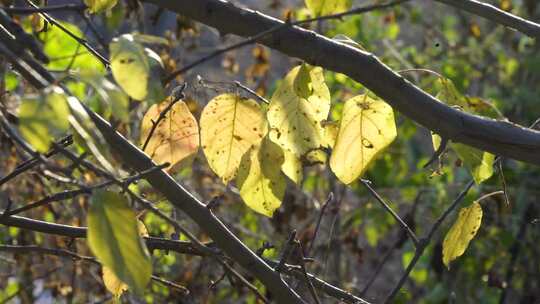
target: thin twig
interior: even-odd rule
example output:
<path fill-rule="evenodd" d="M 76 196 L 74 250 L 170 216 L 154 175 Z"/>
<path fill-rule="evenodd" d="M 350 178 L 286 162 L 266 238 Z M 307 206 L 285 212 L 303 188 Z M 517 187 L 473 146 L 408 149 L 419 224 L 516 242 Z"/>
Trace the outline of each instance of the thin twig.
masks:
<path fill-rule="evenodd" d="M 5 176 L 0 179 L 0 186 L 6 183 L 17 176 L 31 169 L 40 163 L 39 160 L 41 159 L 37 156 L 33 156 L 33 157 L 25 161 L 19 165 L 11 172 Z M 59 141 L 57 144 L 65 148 L 73 143 L 73 139 L 72 136 L 67 136 Z M 50 151 L 43 155 L 46 159 L 58 153 L 58 151 L 54 146 Z"/>
<path fill-rule="evenodd" d="M 260 95 L 256 92 L 238 81 L 231 82 L 211 81 L 204 79 L 199 75 L 197 77 L 197 84 L 203 87 L 212 89 L 217 91 L 219 86 L 234 86 L 234 89 L 239 89 L 244 91 L 255 98 L 264 103 L 268 104 L 271 103 L 267 99 Z"/>
<path fill-rule="evenodd" d="M 257 287 L 252 284 L 242 275 L 227 263 L 219 259 L 218 258 L 218 262 L 225 268 L 227 272 L 235 277 L 247 287 L 264 303 L 270 303 L 268 299 L 261 294 Z"/>
<path fill-rule="evenodd" d="M 431 158 L 427 161 L 427 163 L 423 165 L 423 168 L 427 168 L 429 166 L 436 160 L 440 160 L 441 155 L 445 152 L 447 145 L 449 140 L 446 138 L 441 138 L 441 141 L 437 149 L 433 154 Z"/>
<path fill-rule="evenodd" d="M 184 286 L 180 285 L 176 283 L 165 279 L 156 275 L 152 275 L 151 278 L 154 281 L 160 283 L 165 286 L 178 290 L 184 294 L 186 295 L 190 293 L 189 289 Z"/>
<path fill-rule="evenodd" d="M 55 256 L 72 258 L 73 259 L 92 263 L 97 265 L 101 265 L 96 258 L 92 257 L 79 255 L 78 253 L 69 250 L 57 248 L 47 248 L 34 245 L 0 245 L 0 251 L 2 251 L 20 254 L 37 253 L 47 255 L 51 255 Z M 189 290 L 185 287 L 175 283 L 167 280 L 155 275 L 151 275 L 151 279 L 164 285 L 181 291 L 185 294 L 189 294 Z"/>
<path fill-rule="evenodd" d="M 367 180 L 363 179 L 360 179 L 361 183 L 366 187 L 372 196 L 374 196 L 377 201 L 382 205 L 385 210 L 391 214 L 394 218 L 407 233 L 413 242 L 416 247 L 417 249 L 419 245 L 419 241 L 416 235 L 408 225 L 400 218 L 398 214 L 393 211 L 390 207 L 384 200 L 371 186 L 371 182 Z"/>
<path fill-rule="evenodd" d="M 289 235 L 288 239 L 284 246 L 282 250 L 281 256 L 278 265 L 273 269 L 277 272 L 281 272 L 284 267 L 284 266 L 289 258 L 294 246 L 294 241 L 296 237 L 296 230 L 293 230 Z"/>
<path fill-rule="evenodd" d="M 397 294 L 409 276 L 410 273 L 422 255 L 425 249 L 430 242 L 434 234 L 438 229 L 443 222 L 448 216 L 459 204 L 463 199 L 475 183 L 473 179 L 467 183 L 464 189 L 456 198 L 452 203 L 443 213 L 436 221 L 432 226 L 428 233 L 426 237 L 421 240 L 416 248 L 415 253 L 412 259 L 408 265 L 404 273 L 399 280 L 387 297 L 383 303 L 390 303 Z"/>
<path fill-rule="evenodd" d="M 521 245 L 526 234 L 527 229 L 529 222 L 529 220 L 532 216 L 532 211 L 534 210 L 532 201 L 529 201 L 523 211 L 521 216 L 519 229 L 515 236 L 514 241 L 510 249 L 510 261 L 507 266 L 505 278 L 506 286 L 502 290 L 499 300 L 499 304 L 504 304 L 506 300 L 508 289 L 511 288 L 511 285 L 515 270 L 515 264 L 520 253 Z"/>
<path fill-rule="evenodd" d="M 508 207 L 510 203 L 510 202 L 508 194 L 508 190 L 506 181 L 503 170 L 502 161 L 499 161 L 497 164 L 498 171 L 500 179 L 502 184 L 504 195 L 505 202 Z"/>
<path fill-rule="evenodd" d="M 504 191 L 497 191 L 489 193 L 488 193 L 482 196 L 475 201 L 479 202 L 492 196 L 503 194 L 504 196 Z"/>
<path fill-rule="evenodd" d="M 310 293 L 316 304 L 321 304 L 320 300 L 316 292 L 312 281 L 308 274 L 305 263 L 306 256 L 305 258 L 303 250 L 301 243 L 297 240 L 295 240 L 295 245 L 296 243 L 297 250 L 299 257 L 299 261 L 303 274 L 304 274 L 305 282 L 307 285 Z"/>
<path fill-rule="evenodd" d="M 68 191 L 63 191 L 46 197 L 42 199 L 37 201 L 12 210 L 3 212 L 0 216 L 2 217 L 6 217 L 14 215 L 49 204 L 53 202 L 56 202 L 71 199 L 80 195 L 85 194 L 89 194 L 93 191 L 89 188 L 83 189 L 72 190 Z M 97 187 L 102 187 L 102 185 L 98 185 Z"/>
<path fill-rule="evenodd" d="M 128 190 L 128 194 L 133 198 L 145 208 L 167 222 L 177 230 L 184 234 L 193 244 L 197 249 L 211 256 L 215 256 L 220 254 L 219 250 L 214 249 L 216 248 L 211 248 L 205 245 L 200 241 L 190 232 L 183 227 L 175 220 L 171 218 L 156 207 L 149 201 L 143 198 L 136 195 L 132 192 Z"/>
<path fill-rule="evenodd" d="M 325 202 L 321 208 L 313 234 L 310 240 L 309 246 L 305 254 L 309 256 L 312 251 L 313 247 L 315 243 L 318 232 L 319 231 L 321 222 L 327 208 L 334 200 L 334 193 L 330 192 Z"/>

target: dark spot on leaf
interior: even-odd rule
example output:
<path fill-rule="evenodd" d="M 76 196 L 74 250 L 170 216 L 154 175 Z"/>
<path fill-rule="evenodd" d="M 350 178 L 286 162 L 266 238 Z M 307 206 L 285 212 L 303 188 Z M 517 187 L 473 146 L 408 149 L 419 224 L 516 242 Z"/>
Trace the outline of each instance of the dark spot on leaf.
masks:
<path fill-rule="evenodd" d="M 374 147 L 372 143 L 368 140 L 364 138 L 363 140 L 362 138 L 362 145 L 365 147 L 370 149 Z"/>

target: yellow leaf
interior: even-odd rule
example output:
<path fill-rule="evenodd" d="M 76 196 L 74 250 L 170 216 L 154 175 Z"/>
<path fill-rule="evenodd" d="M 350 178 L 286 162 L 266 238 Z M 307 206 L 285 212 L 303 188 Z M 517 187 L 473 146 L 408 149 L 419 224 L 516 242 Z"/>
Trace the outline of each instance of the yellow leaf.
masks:
<path fill-rule="evenodd" d="M 137 221 L 137 225 L 138 231 L 140 236 L 144 237 L 148 237 L 149 235 L 148 229 L 146 227 L 144 223 L 140 220 Z"/>
<path fill-rule="evenodd" d="M 316 150 L 309 151 L 305 156 L 303 160 L 303 163 L 308 166 L 312 166 L 318 164 L 324 165 L 327 161 L 327 155 L 325 151 L 321 149 L 314 149 Z"/>
<path fill-rule="evenodd" d="M 290 71 L 274 93 L 271 100 L 267 116 L 271 128 L 270 139 L 286 150 L 292 152 L 297 158 L 301 158 L 304 154 L 311 150 L 319 148 L 323 142 L 323 129 L 320 123 L 327 118 L 330 108 L 330 93 L 324 81 L 323 71 L 320 67 L 308 68 L 304 68 L 304 66 L 300 66 L 294 68 Z M 307 93 L 312 93 L 305 98 Z"/>
<path fill-rule="evenodd" d="M 88 229 L 88 244 L 91 250 L 101 263 L 112 271 L 118 279 L 126 283 L 137 295 L 142 295 L 146 286 L 151 279 L 152 271 L 151 257 L 141 236 L 138 227 L 138 221 L 126 198 L 117 192 L 98 190 L 92 197 L 87 217 Z"/>
<path fill-rule="evenodd" d="M 122 293 L 128 289 L 128 285 L 123 282 L 114 275 L 113 271 L 108 268 L 109 267 L 103 266 L 102 269 L 102 277 L 104 284 L 107 289 L 115 298 L 119 298 L 122 294 Z"/>
<path fill-rule="evenodd" d="M 284 149 L 283 151 L 284 155 L 284 161 L 281 167 L 284 174 L 297 184 L 300 184 L 303 178 L 303 166 L 301 160 L 293 153 L 288 150 Z"/>
<path fill-rule="evenodd" d="M 333 14 L 340 13 L 349 10 L 351 6 L 351 0 L 304 0 L 307 7 L 312 13 L 315 17 Z"/>
<path fill-rule="evenodd" d="M 171 164 L 170 169 L 175 165 L 186 159 L 197 152 L 199 145 L 199 130 L 197 122 L 195 118 L 189 110 L 187 106 L 182 100 L 175 103 L 156 128 L 144 151 L 149 154 L 154 161 L 159 164 L 167 162 Z M 144 116 L 141 125 L 141 143 L 144 144 L 155 122 L 163 111 L 169 106 L 171 101 L 167 100 L 159 104 L 155 104 L 151 106 Z"/>
<path fill-rule="evenodd" d="M 143 46 L 137 43 L 129 33 L 113 39 L 110 45 L 111 63 L 111 68 L 114 78 L 117 82 L 128 95 L 134 99 L 139 100 L 144 100 L 148 93 L 147 87 L 148 85 L 150 69 L 150 64 Z"/>
<path fill-rule="evenodd" d="M 481 224 L 482 216 L 482 208 L 478 202 L 474 202 L 471 206 L 463 208 L 460 211 L 457 219 L 446 235 L 443 244 L 443 263 L 449 268 L 449 263 L 463 254 L 467 248 L 470 242 L 476 234 Z"/>
<path fill-rule="evenodd" d="M 286 185 L 284 176 L 281 172 L 280 167 L 284 160 L 283 152 L 280 147 L 266 138 L 261 145 L 250 150 L 250 152 L 245 154 L 240 165 L 236 181 L 240 190 L 240 194 L 245 203 L 252 209 L 266 216 L 271 217 L 274 211 L 281 205 L 281 201 L 284 195 Z"/>
<path fill-rule="evenodd" d="M 128 285 L 126 284 L 117 277 L 111 269 L 106 266 L 102 266 L 102 277 L 104 284 L 107 289 L 114 297 L 116 299 L 120 298 L 124 291 L 128 291 Z M 149 235 L 148 231 L 146 227 L 142 221 L 138 220 L 137 225 L 140 236 L 144 237 L 148 237 Z"/>
<path fill-rule="evenodd" d="M 493 117 L 499 117 L 498 110 L 487 102 L 477 98 L 463 96 L 457 89 L 450 79 L 440 78 L 438 82 L 441 88 L 440 92 L 436 95 L 438 99 L 452 106 L 457 106 L 470 113 Z M 495 157 L 493 154 L 476 149 L 463 144 L 451 142 L 450 146 L 462 161 L 473 177 L 476 183 L 479 184 L 491 177 L 493 174 L 493 164 Z M 432 137 L 435 150 L 440 143 L 440 138 L 437 134 Z"/>
<path fill-rule="evenodd" d="M 85 6 L 86 4 L 89 8 L 90 13 L 96 13 L 104 10 L 108 10 L 112 8 L 117 4 L 117 0 L 84 0 Z"/>
<path fill-rule="evenodd" d="M 342 117 L 338 134 L 334 148 L 331 156 L 330 165 L 332 170 L 341 181 L 346 184 L 350 184 L 363 174 L 370 162 L 385 148 L 396 138 L 396 129 L 393 111 L 391 107 L 383 101 L 379 99 L 374 99 L 366 95 L 360 95 L 347 100 L 344 105 Z"/>
<path fill-rule="evenodd" d="M 455 143 L 451 143 L 450 145 L 455 152 L 456 152 L 458 156 L 463 162 L 465 166 L 471 173 L 476 183 L 479 184 L 488 179 L 493 175 L 493 166 L 495 158 L 493 154 L 476 149 L 463 144 Z"/>
<path fill-rule="evenodd" d="M 201 129 L 201 141 L 202 147 L 211 168 L 222 179 L 224 183 L 228 183 L 231 179 L 235 177 L 243 155 L 253 147 L 258 146 L 263 138 L 267 133 L 267 124 L 264 118 L 264 114 L 259 104 L 251 99 L 246 99 L 233 94 L 222 94 L 212 99 L 203 110 L 200 121 Z"/>
<path fill-rule="evenodd" d="M 334 147 L 339 130 L 339 125 L 337 122 L 329 121 L 328 122 L 324 122 L 323 127 L 324 134 L 323 139 L 322 146 L 327 148 L 331 148 Z"/>

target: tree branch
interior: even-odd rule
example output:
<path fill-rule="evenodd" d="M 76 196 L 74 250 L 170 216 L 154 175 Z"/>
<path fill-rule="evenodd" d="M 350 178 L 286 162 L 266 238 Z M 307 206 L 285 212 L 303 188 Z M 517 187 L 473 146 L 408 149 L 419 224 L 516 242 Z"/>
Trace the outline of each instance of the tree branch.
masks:
<path fill-rule="evenodd" d="M 86 238 L 87 227 L 77 227 L 36 220 L 18 216 L 11 216 L 9 217 L 0 217 L 0 225 L 17 227 L 23 229 L 73 238 Z M 207 256 L 207 252 L 211 250 L 201 251 L 190 242 L 173 240 L 155 237 L 143 237 L 149 250 L 164 250 L 176 252 L 182 254 L 186 254 L 198 256 Z M 348 292 L 330 284 L 318 278 L 311 274 L 308 274 L 314 285 L 318 289 L 335 298 L 340 299 L 349 304 L 370 304 L 360 298 L 353 295 Z M 296 277 L 301 280 L 305 277 L 301 270 L 294 266 L 286 264 L 282 272 Z M 278 262 L 267 260 L 265 261 L 273 267 L 277 266 Z M 213 243 L 206 243 L 207 248 L 213 246 Z"/>
<path fill-rule="evenodd" d="M 357 81 L 386 101 L 395 109 L 422 125 L 445 138 L 462 143 L 499 155 L 540 165 L 540 132 L 536 131 L 508 122 L 495 120 L 473 115 L 451 108 L 420 89 L 393 71 L 372 54 L 322 36 L 314 32 L 295 26 L 286 26 L 256 41 L 290 56 L 302 59 L 311 64 L 344 74 Z M 246 37 L 251 37 L 286 23 L 252 10 L 240 8 L 226 1 L 210 0 L 189 1 L 185 0 L 170 1 L 158 0 L 142 0 L 171 10 L 190 18 L 216 28 L 223 34 L 230 33 Z"/>
<path fill-rule="evenodd" d="M 87 228 L 85 227 L 77 227 L 53 223 L 17 216 L 10 216 L 4 217 L 0 216 L 0 224 L 7 226 L 17 227 L 23 229 L 74 238 L 86 238 Z M 206 254 L 196 249 L 191 242 L 179 241 L 172 240 L 154 237 L 144 237 L 147 246 L 149 250 L 165 250 L 174 251 L 180 253 L 201 256 Z"/>
<path fill-rule="evenodd" d="M 492 5 L 475 0 L 434 0 L 460 9 L 461 9 L 489 20 L 506 26 L 521 32 L 533 38 L 540 39 L 540 24 L 536 23 L 514 15 L 498 8 Z"/>

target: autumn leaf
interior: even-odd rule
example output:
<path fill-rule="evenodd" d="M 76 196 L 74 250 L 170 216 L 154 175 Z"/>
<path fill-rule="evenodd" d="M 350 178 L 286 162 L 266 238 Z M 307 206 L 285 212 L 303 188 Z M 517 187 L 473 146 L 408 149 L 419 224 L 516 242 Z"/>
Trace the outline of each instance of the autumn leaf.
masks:
<path fill-rule="evenodd" d="M 281 167 L 284 174 L 288 177 L 295 183 L 299 185 L 303 178 L 303 165 L 301 159 L 287 149 L 283 149 L 284 157 L 284 161 Z"/>
<path fill-rule="evenodd" d="M 124 292 L 128 290 L 128 285 L 123 282 L 116 276 L 112 270 L 105 266 L 102 266 L 102 277 L 104 284 L 108 291 L 112 294 L 115 299 L 118 299 Z M 140 236 L 145 237 L 149 236 L 148 231 L 144 223 L 139 220 L 137 222 L 138 231 Z"/>
<path fill-rule="evenodd" d="M 311 11 L 314 17 L 316 17 L 344 12 L 350 9 L 352 2 L 351 0 L 305 0 L 306 7 Z"/>
<path fill-rule="evenodd" d="M 476 183 L 479 184 L 488 179 L 493 175 L 493 164 L 496 157 L 492 154 L 463 144 L 451 142 L 449 146 L 457 154 L 473 177 Z M 499 114 L 496 108 L 489 106 L 477 98 L 466 97 L 459 92 L 451 80 L 441 77 L 438 81 L 441 88 L 436 97 L 447 104 L 458 107 L 470 113 L 475 114 L 484 115 L 492 117 Z M 434 148 L 436 151 L 440 143 L 440 138 L 437 134 L 432 134 L 432 139 Z"/>
<path fill-rule="evenodd" d="M 451 143 L 450 146 L 457 154 L 462 161 L 465 166 L 469 171 L 473 177 L 476 183 L 479 184 L 488 179 L 492 176 L 494 171 L 493 167 L 495 159 L 495 155 L 490 153 L 479 150 L 466 145 L 457 143 Z"/>
<path fill-rule="evenodd" d="M 482 216 L 482 209 L 479 202 L 475 202 L 468 207 L 461 208 L 457 219 L 446 235 L 443 242 L 443 263 L 449 268 L 450 263 L 465 252 L 470 242 L 476 234 L 481 224 Z"/>
<path fill-rule="evenodd" d="M 323 147 L 330 148 L 334 147 L 339 131 L 339 123 L 337 122 L 332 121 L 328 121 L 323 123 L 323 135 L 324 133 L 322 144 Z"/>
<path fill-rule="evenodd" d="M 111 64 L 112 73 L 116 81 L 129 96 L 136 100 L 144 100 L 148 93 L 148 86 L 150 70 L 150 63 L 148 59 L 143 46 L 135 41 L 132 35 L 126 34 L 114 39 L 110 44 Z"/>
<path fill-rule="evenodd" d="M 282 149 L 266 137 L 260 146 L 253 147 L 249 153 L 245 154 L 240 165 L 236 181 L 240 190 L 240 194 L 245 203 L 252 209 L 271 218 L 273 213 L 281 204 L 285 191 L 286 183 L 280 167 L 284 160 Z"/>
<path fill-rule="evenodd" d="M 122 294 L 124 292 L 128 290 L 128 285 L 126 284 L 116 277 L 112 270 L 107 267 L 104 266 L 102 269 L 102 276 L 103 282 L 108 291 L 116 298 L 119 298 Z"/>
<path fill-rule="evenodd" d="M 69 127 L 69 121 L 70 111 L 66 97 L 60 89 L 56 88 L 47 88 L 43 95 L 30 98 L 24 98 L 20 106 L 18 113 L 20 121 L 19 129 L 23 137 L 39 152 L 46 152 L 50 147 L 55 138 L 65 133 Z"/>
<path fill-rule="evenodd" d="M 339 180 L 346 184 L 350 184 L 362 175 L 372 160 L 392 142 L 396 136 L 396 128 L 393 111 L 390 106 L 380 99 L 370 98 L 367 94 L 354 97 L 346 101 L 344 107 L 337 138 L 331 155 L 330 164 L 331 169 L 335 173 Z"/>
<path fill-rule="evenodd" d="M 117 278 L 128 285 L 131 290 L 138 294 L 142 294 L 151 277 L 152 271 L 152 266 L 149 254 L 139 234 L 138 222 L 134 212 L 130 207 L 125 197 L 120 193 L 102 190 L 93 193 L 87 218 L 88 226 L 88 243 L 90 248 L 101 263 L 112 271 Z"/>
<path fill-rule="evenodd" d="M 187 159 L 198 151 L 199 145 L 199 129 L 197 121 L 183 101 L 177 101 L 170 109 L 166 115 L 157 126 L 144 151 L 157 163 L 160 164 L 167 162 L 171 164 L 169 171 L 174 166 Z M 160 115 L 170 104 L 170 99 L 159 104 L 155 104 L 150 107 L 144 116 L 141 125 L 141 133 L 140 142 L 144 145 L 154 124 L 158 119 Z"/>
<path fill-rule="evenodd" d="M 264 118 L 264 114 L 259 104 L 252 99 L 248 99 L 232 94 L 222 94 L 212 99 L 203 110 L 200 121 L 201 129 L 201 141 L 202 147 L 211 168 L 222 180 L 225 184 L 235 177 L 243 155 L 253 147 L 258 146 L 263 138 L 267 133 L 267 124 Z"/>
<path fill-rule="evenodd" d="M 285 150 L 288 150 L 299 158 L 311 150 L 321 147 L 323 140 L 323 128 L 320 123 L 327 118 L 330 108 L 330 93 L 324 81 L 324 77 L 322 69 L 318 67 L 307 67 L 303 65 L 291 70 L 276 90 L 272 97 L 267 114 L 268 121 L 271 129 L 270 138 Z"/>

